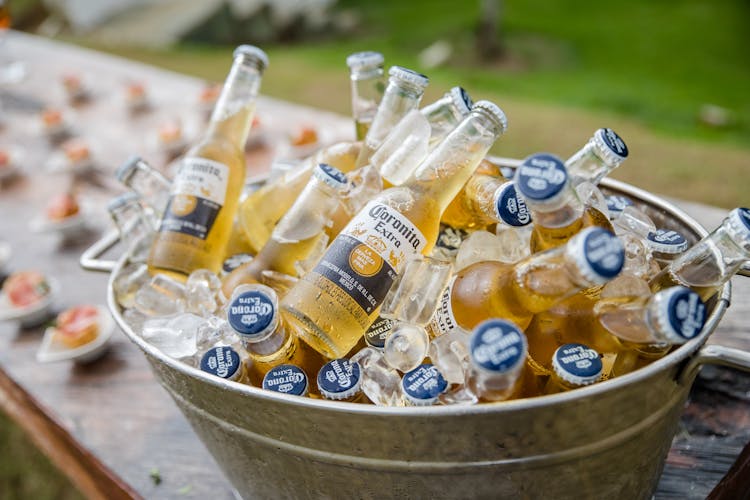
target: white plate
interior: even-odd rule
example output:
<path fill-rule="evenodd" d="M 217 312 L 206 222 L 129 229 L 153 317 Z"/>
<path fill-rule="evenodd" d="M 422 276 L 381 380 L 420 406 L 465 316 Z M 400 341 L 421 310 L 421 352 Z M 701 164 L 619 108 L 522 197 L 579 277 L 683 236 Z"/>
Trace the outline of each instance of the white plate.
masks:
<path fill-rule="evenodd" d="M 10 303 L 4 292 L 0 292 L 0 321 L 19 321 L 23 327 L 34 326 L 39 324 L 48 318 L 50 308 L 59 290 L 59 286 L 56 280 L 47 277 L 46 280 L 50 287 L 49 293 L 39 301 L 28 306 L 22 307 L 15 306 Z"/>
<path fill-rule="evenodd" d="M 94 169 L 94 155 L 90 147 L 90 157 L 79 162 L 71 162 L 63 152 L 56 152 L 51 155 L 45 166 L 45 170 L 49 173 L 56 174 L 82 174 L 87 173 Z"/>
<path fill-rule="evenodd" d="M 81 203 L 78 213 L 72 216 L 66 217 L 60 220 L 51 220 L 44 216 L 38 216 L 31 220 L 29 226 L 31 231 L 37 233 L 58 233 L 65 238 L 79 234 L 89 220 L 89 208 L 85 205 Z"/>
<path fill-rule="evenodd" d="M 108 347 L 108 343 L 115 328 L 115 323 L 106 307 L 102 306 L 97 306 L 98 312 L 98 322 L 99 332 L 97 336 L 93 341 L 76 348 L 70 348 L 55 338 L 55 327 L 48 327 L 45 332 L 42 342 L 36 356 L 37 361 L 41 363 L 47 363 L 71 360 L 82 363 L 90 362 L 98 358 L 105 353 Z"/>

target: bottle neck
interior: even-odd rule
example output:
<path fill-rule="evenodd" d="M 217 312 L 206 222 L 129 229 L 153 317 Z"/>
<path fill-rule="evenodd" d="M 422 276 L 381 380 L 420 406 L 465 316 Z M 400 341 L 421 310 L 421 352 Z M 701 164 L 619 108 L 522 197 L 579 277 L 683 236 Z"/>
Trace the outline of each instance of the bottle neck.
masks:
<path fill-rule="evenodd" d="M 459 124 L 464 117 L 460 113 L 454 104 L 452 96 L 448 94 L 420 110 L 422 114 L 427 120 L 431 129 L 429 144 L 430 150 L 438 144 Z"/>
<path fill-rule="evenodd" d="M 559 228 L 566 227 L 572 224 L 577 220 L 582 218 L 584 213 L 584 205 L 578 196 L 569 178 L 562 190 L 554 199 L 547 202 L 541 202 L 526 198 L 526 204 L 529 209 L 535 227 L 550 228 Z"/>
<path fill-rule="evenodd" d="M 350 75 L 351 87 L 352 111 L 352 115 L 356 123 L 371 123 L 377 111 L 378 107 L 383 95 L 384 81 L 384 72 L 382 66 L 352 70 Z M 358 141 L 365 138 L 357 136 Z"/>
<path fill-rule="evenodd" d="M 441 214 L 467 182 L 494 143 L 503 132 L 502 128 L 482 109 L 473 112 L 456 127 L 424 160 L 416 170 L 412 178 L 404 184 L 435 200 Z"/>
<path fill-rule="evenodd" d="M 588 182 L 595 185 L 599 184 L 601 180 L 620 164 L 610 164 L 598 154 L 596 145 L 593 140 L 588 142 L 585 146 L 569 158 L 565 163 L 571 183 L 574 187 L 584 182 Z"/>
<path fill-rule="evenodd" d="M 230 142 L 242 151 L 249 133 L 255 111 L 255 101 L 260 87 L 262 72 L 258 60 L 238 55 L 233 64 L 210 120 L 207 133 L 208 137 L 220 137 Z"/>
<path fill-rule="evenodd" d="M 374 150 L 378 148 L 395 125 L 410 111 L 417 108 L 422 97 L 424 89 L 400 80 L 390 80 L 379 105 L 371 126 L 364 141 L 366 146 Z"/>
<path fill-rule="evenodd" d="M 243 345 L 248 352 L 258 356 L 268 356 L 281 350 L 285 344 L 289 334 L 280 318 L 277 307 L 276 312 L 269 328 L 269 333 L 260 340 L 252 342 L 244 340 Z"/>

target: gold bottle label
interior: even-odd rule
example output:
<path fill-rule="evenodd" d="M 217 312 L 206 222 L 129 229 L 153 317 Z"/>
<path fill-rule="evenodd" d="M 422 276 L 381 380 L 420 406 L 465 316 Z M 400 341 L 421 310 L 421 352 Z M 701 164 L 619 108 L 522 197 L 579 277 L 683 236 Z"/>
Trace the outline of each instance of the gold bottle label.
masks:
<path fill-rule="evenodd" d="M 186 158 L 181 164 L 174 181 L 170 199 L 159 229 L 162 232 L 173 232 L 185 234 L 205 240 L 213 225 L 221 208 L 225 203 L 229 174 L 229 168 L 222 163 L 202 158 Z"/>
<path fill-rule="evenodd" d="M 416 226 L 400 213 L 392 208 L 377 201 L 371 201 L 346 227 L 333 242 L 313 271 L 329 280 L 353 299 L 365 313 L 369 314 L 381 305 L 398 273 L 402 270 L 407 258 L 413 254 L 420 253 L 426 247 L 426 239 Z"/>

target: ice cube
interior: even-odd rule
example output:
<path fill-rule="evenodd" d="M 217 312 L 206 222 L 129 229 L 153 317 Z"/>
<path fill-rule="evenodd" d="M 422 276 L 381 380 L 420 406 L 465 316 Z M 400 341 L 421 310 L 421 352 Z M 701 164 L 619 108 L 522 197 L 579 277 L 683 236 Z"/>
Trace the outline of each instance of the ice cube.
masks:
<path fill-rule="evenodd" d="M 196 341 L 198 328 L 205 321 L 202 317 L 189 313 L 183 313 L 163 318 L 152 318 L 144 323 L 142 337 L 153 346 L 159 349 L 165 354 L 175 359 L 180 359 L 194 356 L 197 352 L 197 345 Z"/>
<path fill-rule="evenodd" d="M 134 262 L 123 267 L 113 282 L 113 291 L 118 304 L 125 308 L 130 308 L 134 307 L 135 297 L 136 293 L 150 278 L 146 264 Z"/>
<path fill-rule="evenodd" d="M 149 316 L 165 316 L 170 315 L 184 311 L 186 306 L 185 301 L 185 287 L 182 283 L 162 274 L 158 274 L 154 276 L 136 292 L 134 300 L 134 306 L 141 312 Z"/>
<path fill-rule="evenodd" d="M 474 392 L 466 385 L 460 385 L 453 389 L 448 391 L 440 395 L 438 398 L 439 404 L 450 405 L 472 405 L 478 403 L 478 398 Z"/>
<path fill-rule="evenodd" d="M 426 325 L 430 320 L 443 292 L 452 274 L 452 263 L 425 256 L 417 255 L 407 261 L 403 271 L 398 276 L 385 299 L 380 312 L 381 317 L 398 320 L 416 325 Z"/>
<path fill-rule="evenodd" d="M 403 397 L 400 387 L 401 379 L 397 371 L 390 367 L 384 360 L 382 353 L 372 347 L 366 347 L 351 357 L 350 363 L 359 363 L 362 370 L 362 389 L 366 396 L 375 404 L 379 406 L 404 406 Z"/>
<path fill-rule="evenodd" d="M 459 248 L 455 265 L 457 271 L 477 262 L 488 261 L 515 262 L 509 259 L 514 258 L 519 250 L 513 246 L 508 244 L 508 239 L 513 240 L 512 236 L 501 238 L 496 235 L 484 230 L 480 230 L 472 233 L 465 239 Z M 508 254 L 515 254 L 510 258 Z M 517 245 L 517 240 L 512 242 Z"/>
<path fill-rule="evenodd" d="M 423 361 L 427 354 L 429 346 L 429 338 L 426 331 L 423 327 L 403 322 L 396 322 L 393 326 L 390 334 L 386 339 L 383 352 L 383 356 L 387 364 L 391 367 L 405 373 L 417 367 Z"/>
<path fill-rule="evenodd" d="M 439 370 L 443 375 L 449 384 L 463 384 L 465 380 L 465 375 L 469 360 L 468 346 L 469 338 L 469 333 L 461 329 L 456 329 L 442 335 L 433 339 L 430 344 L 428 353 L 432 362 Z"/>
<path fill-rule="evenodd" d="M 650 217 L 640 210 L 632 206 L 627 206 L 613 223 L 616 234 L 620 235 L 629 232 L 645 239 L 649 233 L 656 231 L 656 226 Z"/>
<path fill-rule="evenodd" d="M 187 311 L 191 312 L 204 317 L 208 317 L 219 309 L 226 301 L 222 291 L 221 281 L 216 274 L 206 269 L 197 269 L 190 274 L 185 285 L 185 292 L 187 300 Z"/>

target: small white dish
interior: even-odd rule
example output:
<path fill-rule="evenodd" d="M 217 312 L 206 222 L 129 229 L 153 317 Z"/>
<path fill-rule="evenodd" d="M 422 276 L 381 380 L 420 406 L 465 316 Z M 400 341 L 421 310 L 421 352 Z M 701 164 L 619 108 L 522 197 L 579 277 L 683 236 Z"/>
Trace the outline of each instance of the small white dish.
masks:
<path fill-rule="evenodd" d="M 82 174 L 90 172 L 94 167 L 94 162 L 91 156 L 84 160 L 76 162 L 72 162 L 67 158 L 65 154 L 61 152 L 57 152 L 51 156 L 45 166 L 45 170 L 49 173 L 54 174 Z"/>
<path fill-rule="evenodd" d="M 0 291 L 0 321 L 19 321 L 23 327 L 27 327 L 39 325 L 48 318 L 52 304 L 59 291 L 59 286 L 56 280 L 47 277 L 46 280 L 50 287 L 49 293 L 39 301 L 24 307 L 19 307 L 11 304 L 4 292 Z"/>
<path fill-rule="evenodd" d="M 64 238 L 72 237 L 80 233 L 86 226 L 90 218 L 88 209 L 82 205 L 78 213 L 60 220 L 51 220 L 44 216 L 38 216 L 30 221 L 29 226 L 32 232 L 37 233 L 58 233 Z"/>
<path fill-rule="evenodd" d="M 77 348 L 70 348 L 56 338 L 55 333 L 55 327 L 48 327 L 45 332 L 42 342 L 39 349 L 36 354 L 36 360 L 41 363 L 47 363 L 71 360 L 81 363 L 87 363 L 95 360 L 102 356 L 108 348 L 109 341 L 115 329 L 115 325 L 114 321 L 106 307 L 102 306 L 97 306 L 98 312 L 98 336 L 92 341 Z"/>

